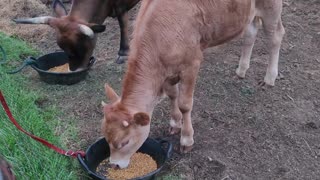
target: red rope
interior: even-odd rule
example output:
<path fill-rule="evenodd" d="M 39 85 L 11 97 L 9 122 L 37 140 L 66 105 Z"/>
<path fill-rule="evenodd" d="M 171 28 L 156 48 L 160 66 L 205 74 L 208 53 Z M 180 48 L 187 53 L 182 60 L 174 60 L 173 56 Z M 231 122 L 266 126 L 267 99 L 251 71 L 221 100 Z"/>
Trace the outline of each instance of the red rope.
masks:
<path fill-rule="evenodd" d="M 75 152 L 70 150 L 66 151 L 59 148 L 43 139 L 36 136 L 24 130 L 18 123 L 14 118 L 10 110 L 2 93 L 0 89 L 0 100 L 3 107 L 7 115 L 11 121 L 17 128 L 18 129 L 35 140 L 52 149 L 60 154 L 67 156 L 71 156 L 75 158 L 76 158 L 79 153 L 82 157 L 85 157 L 85 152 L 81 151 L 75 151 Z"/>

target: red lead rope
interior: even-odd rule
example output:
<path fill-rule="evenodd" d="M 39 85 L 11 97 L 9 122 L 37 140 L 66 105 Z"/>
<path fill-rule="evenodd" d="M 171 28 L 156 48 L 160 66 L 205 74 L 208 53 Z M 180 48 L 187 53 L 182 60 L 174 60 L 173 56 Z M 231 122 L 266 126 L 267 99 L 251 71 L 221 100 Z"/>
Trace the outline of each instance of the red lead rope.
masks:
<path fill-rule="evenodd" d="M 85 157 L 85 152 L 81 151 L 77 151 L 75 152 L 70 150 L 66 151 L 59 148 L 43 139 L 36 136 L 24 130 L 17 122 L 14 118 L 9 108 L 1 91 L 0 89 L 0 100 L 3 107 L 7 115 L 13 124 L 21 131 L 35 140 L 50 148 L 54 150 L 60 154 L 67 156 L 71 156 L 75 158 L 76 158 L 79 153 L 82 157 Z"/>

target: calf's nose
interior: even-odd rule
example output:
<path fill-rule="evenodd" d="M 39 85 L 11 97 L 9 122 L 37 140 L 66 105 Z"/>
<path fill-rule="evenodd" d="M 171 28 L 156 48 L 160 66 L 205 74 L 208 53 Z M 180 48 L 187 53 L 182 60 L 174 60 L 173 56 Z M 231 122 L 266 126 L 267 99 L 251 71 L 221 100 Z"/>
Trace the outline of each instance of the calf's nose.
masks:
<path fill-rule="evenodd" d="M 114 169 L 120 169 L 120 166 L 116 164 L 110 164 L 111 168 Z"/>

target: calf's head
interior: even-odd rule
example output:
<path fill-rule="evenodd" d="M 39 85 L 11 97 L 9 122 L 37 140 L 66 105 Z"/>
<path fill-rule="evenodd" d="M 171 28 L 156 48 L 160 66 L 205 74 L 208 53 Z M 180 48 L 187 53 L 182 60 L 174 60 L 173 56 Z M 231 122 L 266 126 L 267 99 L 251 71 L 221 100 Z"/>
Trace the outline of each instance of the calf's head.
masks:
<path fill-rule="evenodd" d="M 102 102 L 104 115 L 104 118 L 102 122 L 102 133 L 107 141 L 109 145 L 110 149 L 110 156 L 109 160 L 112 165 L 121 168 L 126 168 L 129 164 L 131 156 L 140 148 L 143 143 L 147 138 L 150 130 L 150 119 L 149 115 L 143 112 L 137 112 L 131 111 L 124 106 L 121 102 L 121 100 L 112 88 L 105 84 L 105 91 L 108 98 L 110 99 L 111 103 L 109 104 Z"/>
<path fill-rule="evenodd" d="M 95 33 L 99 33 L 105 31 L 105 26 L 86 22 L 82 20 L 78 17 L 74 17 L 68 16 L 65 8 L 59 0 L 54 0 L 53 7 L 57 17 L 46 16 L 31 18 L 21 19 L 17 19 L 13 20 L 17 23 L 30 24 L 45 24 L 49 25 L 56 30 L 57 38 L 57 42 L 58 46 L 66 52 L 69 58 L 69 66 L 71 71 L 80 70 L 87 67 L 95 46 L 96 40 Z"/>

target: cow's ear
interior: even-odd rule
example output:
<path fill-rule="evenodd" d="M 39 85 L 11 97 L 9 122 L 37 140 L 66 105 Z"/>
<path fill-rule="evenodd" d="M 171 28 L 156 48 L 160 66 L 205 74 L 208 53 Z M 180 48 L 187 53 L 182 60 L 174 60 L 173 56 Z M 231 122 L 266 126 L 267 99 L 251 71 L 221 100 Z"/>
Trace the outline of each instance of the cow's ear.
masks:
<path fill-rule="evenodd" d="M 145 126 L 149 124 L 150 123 L 150 119 L 149 115 L 143 112 L 139 112 L 133 115 L 135 116 L 133 117 L 134 121 L 137 125 Z"/>
<path fill-rule="evenodd" d="M 94 24 L 90 24 L 89 26 L 93 31 L 95 33 L 100 33 L 105 31 L 106 27 L 105 25 Z"/>
<path fill-rule="evenodd" d="M 63 4 L 60 0 L 54 0 L 52 4 L 52 7 L 54 11 L 58 18 L 59 17 L 65 16 L 67 15 L 67 11 Z"/>

